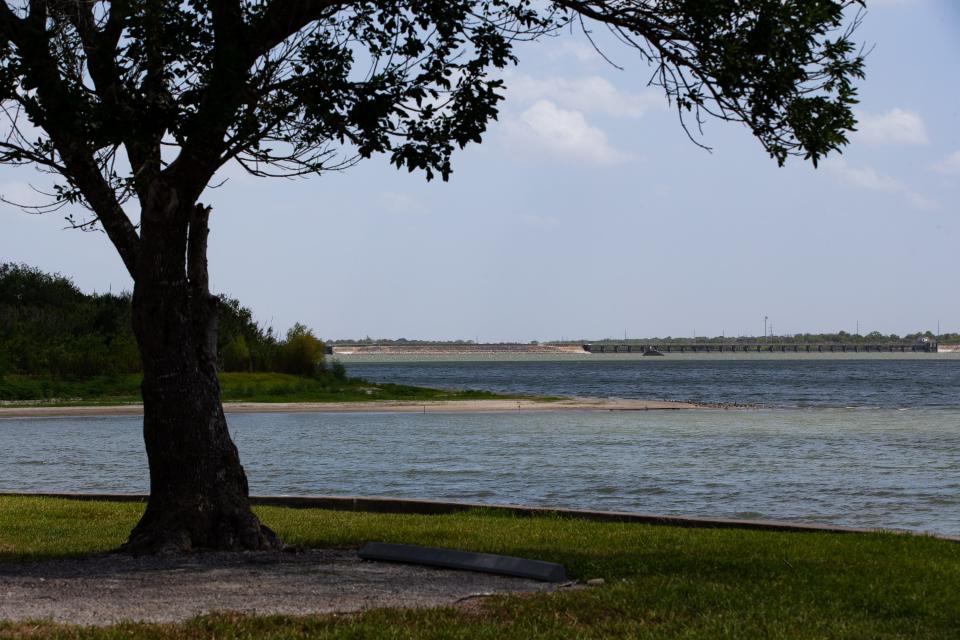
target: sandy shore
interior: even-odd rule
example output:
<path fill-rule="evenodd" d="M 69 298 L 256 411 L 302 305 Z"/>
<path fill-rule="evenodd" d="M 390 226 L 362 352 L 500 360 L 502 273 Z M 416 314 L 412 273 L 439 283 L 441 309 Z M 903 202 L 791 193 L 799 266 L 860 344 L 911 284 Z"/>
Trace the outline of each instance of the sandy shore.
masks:
<path fill-rule="evenodd" d="M 713 405 L 666 401 L 619 399 L 579 398 L 548 401 L 493 399 L 474 400 L 412 401 L 327 402 L 321 403 L 224 403 L 225 413 L 364 412 L 417 413 L 455 412 L 464 413 L 528 411 L 635 411 L 719 408 Z M 0 418 L 110 416 L 133 416 L 142 415 L 142 404 L 113 406 L 98 406 L 0 407 Z"/>

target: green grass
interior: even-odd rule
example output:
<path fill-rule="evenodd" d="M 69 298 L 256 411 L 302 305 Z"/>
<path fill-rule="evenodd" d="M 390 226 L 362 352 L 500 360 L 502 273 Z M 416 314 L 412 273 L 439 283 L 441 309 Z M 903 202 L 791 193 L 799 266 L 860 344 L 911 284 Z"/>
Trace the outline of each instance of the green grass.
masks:
<path fill-rule="evenodd" d="M 442 390 L 387 383 L 373 383 L 353 378 L 341 381 L 332 378 L 318 379 L 274 373 L 225 373 L 220 375 L 221 385 L 224 401 L 277 402 L 333 402 L 379 400 L 448 400 L 488 399 L 509 397 L 485 391 L 463 390 Z"/>
<path fill-rule="evenodd" d="M 102 629 L 85 629 L 47 624 L 0 623 L 0 637 L 163 638 L 321 637 L 326 638 L 602 638 L 957 638 L 960 627 L 960 545 L 930 538 L 885 534 L 849 535 L 688 529 L 555 518 L 523 518 L 489 510 L 442 516 L 389 515 L 260 507 L 258 514 L 290 543 L 306 546 L 354 546 L 368 540 L 415 543 L 532 557 L 563 563 L 574 578 L 605 578 L 604 587 L 532 597 L 506 596 L 489 599 L 478 612 L 447 608 L 414 611 L 376 610 L 350 616 L 251 616 L 216 614 L 173 625 L 126 624 Z M 0 496 L 0 561 L 82 554 L 116 547 L 137 519 L 142 505 Z"/>
<path fill-rule="evenodd" d="M 0 400 L 8 402 L 63 405 L 84 404 L 127 404 L 141 401 L 140 390 L 141 375 L 135 374 L 106 375 L 80 379 L 56 378 L 46 376 L 8 375 L 0 376 Z"/>
<path fill-rule="evenodd" d="M 278 373 L 222 373 L 220 377 L 223 402 L 344 402 L 374 400 L 465 400 L 518 397 L 499 395 L 491 392 L 466 390 L 442 390 L 394 384 L 377 384 L 358 379 L 339 380 L 329 377 L 319 379 Z M 25 405 L 63 406 L 128 404 L 141 402 L 140 387 L 141 377 L 138 373 L 112 376 L 100 376 L 76 380 L 34 376 L 9 375 L 0 377 L 0 400 Z"/>

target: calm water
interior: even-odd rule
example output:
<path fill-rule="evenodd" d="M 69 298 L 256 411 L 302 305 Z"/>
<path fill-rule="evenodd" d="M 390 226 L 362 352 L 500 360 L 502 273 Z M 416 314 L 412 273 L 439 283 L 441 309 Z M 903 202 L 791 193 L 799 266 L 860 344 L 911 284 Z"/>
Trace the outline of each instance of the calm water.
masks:
<path fill-rule="evenodd" d="M 719 411 L 503 413 L 492 414 L 281 414 L 233 415 L 229 419 L 255 494 L 357 494 L 640 511 L 654 513 L 776 519 L 960 533 L 960 359 L 740 360 L 703 358 L 665 360 L 350 363 L 349 373 L 384 381 L 538 394 L 614 396 L 765 404 L 773 408 Z M 139 420 L 128 418 L 0 419 L 0 491 L 147 491 L 148 483 Z"/>
<path fill-rule="evenodd" d="M 505 393 L 657 399 L 754 404 L 775 407 L 888 407 L 960 408 L 960 357 L 928 356 L 905 358 L 883 356 L 868 358 L 809 357 L 797 358 L 752 356 L 737 358 L 714 356 L 685 357 L 673 355 L 660 358 L 629 358 L 622 356 L 593 356 L 589 359 L 504 361 L 367 362 L 344 359 L 349 374 L 373 380 L 436 387 L 482 389 Z"/>

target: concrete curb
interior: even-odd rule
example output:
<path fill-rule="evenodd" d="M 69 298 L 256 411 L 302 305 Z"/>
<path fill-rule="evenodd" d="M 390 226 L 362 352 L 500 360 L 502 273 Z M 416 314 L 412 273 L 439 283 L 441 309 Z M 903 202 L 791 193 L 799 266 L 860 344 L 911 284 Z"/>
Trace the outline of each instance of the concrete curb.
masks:
<path fill-rule="evenodd" d="M 567 582 L 566 568 L 557 563 L 505 555 L 462 551 L 453 549 L 415 545 L 377 542 L 368 542 L 359 549 L 358 556 L 365 560 L 405 563 L 511 576 L 552 583 Z"/>
<path fill-rule="evenodd" d="M 751 520 L 660 515 L 631 512 L 607 511 L 501 504 L 493 504 L 417 499 L 402 499 L 373 496 L 250 496 L 253 505 L 380 513 L 431 515 L 443 515 L 478 509 L 503 511 L 521 517 L 539 516 L 569 518 L 606 522 L 632 523 L 690 528 L 738 529 L 783 532 L 851 534 L 892 533 L 960 542 L 960 536 L 900 530 L 861 528 L 770 520 Z M 146 502 L 148 494 L 78 493 L 34 493 L 0 492 L 0 497 L 37 497 L 93 501 Z"/>

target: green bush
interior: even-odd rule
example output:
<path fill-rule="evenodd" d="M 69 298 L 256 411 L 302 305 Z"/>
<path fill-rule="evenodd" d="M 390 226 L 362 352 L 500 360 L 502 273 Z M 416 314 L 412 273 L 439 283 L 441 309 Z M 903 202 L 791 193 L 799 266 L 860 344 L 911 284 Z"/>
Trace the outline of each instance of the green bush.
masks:
<path fill-rule="evenodd" d="M 84 294 L 66 277 L 48 274 L 26 265 L 0 264 L 0 374 L 47 376 L 62 379 L 73 379 L 101 375 L 115 376 L 142 372 L 142 366 L 132 327 L 132 296 L 128 293 Z M 323 360 L 324 345 L 305 326 L 297 324 L 289 333 L 285 342 L 279 341 L 270 328 L 263 328 L 254 320 L 252 312 L 235 299 L 220 295 L 218 344 L 218 361 L 223 371 L 238 372 L 285 372 L 314 376 L 324 373 Z"/>
<path fill-rule="evenodd" d="M 310 329 L 297 322 L 288 332 L 285 340 L 281 346 L 281 371 L 288 374 L 312 376 L 317 376 L 325 372 L 324 361 L 324 343 L 316 337 Z"/>
<path fill-rule="evenodd" d="M 251 353 L 246 340 L 242 334 L 238 334 L 226 344 L 222 351 L 222 359 L 223 365 L 222 370 L 232 372 L 245 372 L 251 370 Z"/>

